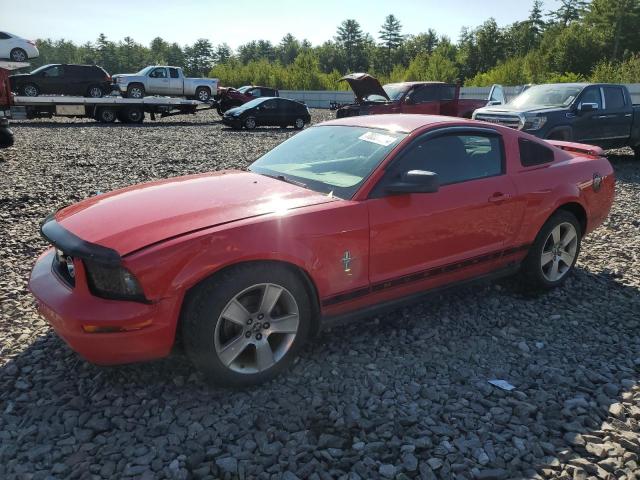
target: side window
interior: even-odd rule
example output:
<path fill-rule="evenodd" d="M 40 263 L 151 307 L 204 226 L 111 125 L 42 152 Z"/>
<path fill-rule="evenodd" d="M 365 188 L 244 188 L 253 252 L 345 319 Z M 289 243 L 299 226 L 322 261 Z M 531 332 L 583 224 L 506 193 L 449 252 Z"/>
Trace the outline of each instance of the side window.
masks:
<path fill-rule="evenodd" d="M 47 77 L 54 77 L 52 78 L 61 77 L 63 74 L 63 67 L 59 65 L 58 66 L 54 66 L 44 71 L 44 76 Z"/>
<path fill-rule="evenodd" d="M 155 68 L 149 75 L 149 77 L 154 78 L 167 78 L 166 68 Z"/>
<path fill-rule="evenodd" d="M 265 110 L 273 110 L 277 109 L 278 105 L 276 101 L 274 100 L 268 100 L 270 101 L 263 102 L 262 105 Z"/>
<path fill-rule="evenodd" d="M 625 108 L 625 100 L 623 90 L 619 87 L 604 87 L 605 105 L 607 110 L 617 110 Z"/>
<path fill-rule="evenodd" d="M 440 99 L 439 89 L 440 90 L 439 86 L 427 85 L 428 86 L 419 87 L 411 94 L 411 98 L 415 103 L 419 103 L 435 101 Z"/>
<path fill-rule="evenodd" d="M 519 138 L 519 143 L 520 159 L 521 165 L 526 167 L 531 166 L 540 165 L 552 162 L 555 158 L 553 150 L 537 142 L 523 138 Z"/>
<path fill-rule="evenodd" d="M 455 93 L 456 87 L 451 85 L 444 85 L 440 87 L 441 92 L 440 97 L 441 100 L 454 100 L 455 98 Z"/>
<path fill-rule="evenodd" d="M 255 89 L 251 89 L 248 93 L 252 96 L 256 98 L 262 97 L 261 96 L 261 92 L 259 88 L 253 88 Z"/>
<path fill-rule="evenodd" d="M 422 170 L 431 171 L 438 174 L 440 184 L 445 185 L 500 175 L 503 171 L 503 152 L 502 143 L 498 135 L 491 135 L 471 133 L 466 134 L 449 134 L 433 138 L 425 139 L 409 150 L 399 161 L 397 166 L 392 169 L 395 174 L 413 170 Z"/>
<path fill-rule="evenodd" d="M 601 96 L 600 89 L 596 87 L 590 87 L 585 90 L 580 100 L 580 104 L 588 103 L 592 103 L 597 105 L 598 109 L 602 109 L 602 101 Z"/>
<path fill-rule="evenodd" d="M 179 78 L 179 74 L 177 69 L 175 68 L 169 68 L 170 76 L 172 78 Z"/>
<path fill-rule="evenodd" d="M 9 39 L 12 37 L 4 32 L 0 32 L 0 40 L 4 40 Z"/>

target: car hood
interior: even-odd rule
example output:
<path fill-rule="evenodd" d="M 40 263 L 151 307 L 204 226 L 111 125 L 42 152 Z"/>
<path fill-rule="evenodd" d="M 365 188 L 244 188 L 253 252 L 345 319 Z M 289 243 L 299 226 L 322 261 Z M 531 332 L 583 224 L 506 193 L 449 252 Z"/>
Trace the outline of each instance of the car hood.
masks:
<path fill-rule="evenodd" d="M 478 113 L 495 114 L 510 114 L 549 113 L 567 110 L 567 108 L 565 107 L 533 106 L 525 108 L 517 107 L 506 104 L 505 105 L 485 107 L 477 110 Z"/>
<path fill-rule="evenodd" d="M 390 100 L 386 92 L 385 92 L 377 78 L 365 73 L 354 73 L 346 75 L 339 80 L 341 81 L 345 81 L 349 84 L 355 95 L 358 101 L 362 101 L 370 95 L 378 95 Z"/>
<path fill-rule="evenodd" d="M 233 170 L 180 177 L 137 185 L 93 197 L 58 211 L 54 216 L 60 226 L 86 241 L 116 250 L 121 256 L 164 240 L 206 228 L 264 215 L 337 200 L 338 199 L 291 184 L 255 173 Z"/>

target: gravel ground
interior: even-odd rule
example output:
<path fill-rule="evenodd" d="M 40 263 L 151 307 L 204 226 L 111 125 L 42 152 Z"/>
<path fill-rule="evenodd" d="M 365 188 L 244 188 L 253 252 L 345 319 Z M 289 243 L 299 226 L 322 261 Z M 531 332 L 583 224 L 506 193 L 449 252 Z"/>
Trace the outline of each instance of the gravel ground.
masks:
<path fill-rule="evenodd" d="M 101 369 L 83 361 L 65 346 L 39 317 L 26 287 L 30 267 L 45 245 L 38 234 L 38 222 L 54 209 L 94 194 L 142 181 L 202 171 L 245 166 L 260 154 L 293 134 L 292 130 L 267 129 L 254 132 L 232 132 L 222 127 L 214 112 L 135 126 L 104 126 L 90 121 L 66 120 L 15 122 L 16 147 L 0 152 L 0 300 L 0 478 L 171 478 L 349 479 L 396 478 L 504 479 L 509 478 L 640 479 L 640 386 L 640 166 L 624 149 L 611 155 L 619 179 L 615 206 L 607 223 L 585 241 L 577 270 L 564 288 L 539 296 L 528 295 L 509 281 L 467 288 L 382 316 L 323 333 L 318 341 L 309 346 L 289 373 L 268 384 L 240 392 L 209 387 L 181 355 L 146 364 Z M 517 388 L 507 393 L 486 382 L 493 378 L 508 380 Z M 315 111 L 314 122 L 332 113 Z"/>

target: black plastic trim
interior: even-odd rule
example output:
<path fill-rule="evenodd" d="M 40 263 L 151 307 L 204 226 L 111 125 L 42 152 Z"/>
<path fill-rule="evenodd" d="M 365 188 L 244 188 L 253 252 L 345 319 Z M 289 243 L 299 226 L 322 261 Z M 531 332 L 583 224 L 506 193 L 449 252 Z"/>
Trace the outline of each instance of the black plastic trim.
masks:
<path fill-rule="evenodd" d="M 108 266 L 116 267 L 122 265 L 122 259 L 120 255 L 116 250 L 83 240 L 61 226 L 55 219 L 55 214 L 50 214 L 41 224 L 40 231 L 43 238 L 66 254 L 74 257 Z"/>

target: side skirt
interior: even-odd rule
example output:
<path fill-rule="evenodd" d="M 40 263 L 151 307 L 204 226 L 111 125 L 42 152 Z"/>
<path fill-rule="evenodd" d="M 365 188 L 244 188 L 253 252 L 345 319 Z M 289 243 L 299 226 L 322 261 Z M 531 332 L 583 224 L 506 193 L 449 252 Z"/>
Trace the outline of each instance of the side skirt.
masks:
<path fill-rule="evenodd" d="M 389 312 L 402 307 L 416 303 L 437 294 L 471 285 L 488 282 L 515 274 L 520 268 L 520 263 L 515 263 L 503 268 L 490 273 L 445 285 L 392 300 L 384 302 L 343 314 L 332 316 L 322 316 L 320 320 L 320 329 L 326 329 L 360 319 Z"/>

